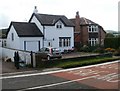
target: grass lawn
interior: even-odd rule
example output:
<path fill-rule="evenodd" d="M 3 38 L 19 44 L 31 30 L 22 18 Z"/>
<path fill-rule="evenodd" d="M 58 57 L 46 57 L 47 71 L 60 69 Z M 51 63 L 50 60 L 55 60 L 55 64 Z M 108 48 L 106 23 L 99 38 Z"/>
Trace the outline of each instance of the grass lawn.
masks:
<path fill-rule="evenodd" d="M 94 64 L 106 62 L 116 60 L 116 58 L 109 58 L 105 57 L 107 58 L 97 58 L 93 59 L 81 60 L 71 61 L 63 63 L 58 64 L 54 67 L 66 68 L 69 68 L 76 67 L 89 65 Z"/>
<path fill-rule="evenodd" d="M 71 68 L 83 66 L 95 64 L 106 62 L 112 61 L 119 60 L 120 58 L 105 57 L 97 57 L 95 58 L 87 59 L 73 60 L 69 60 L 65 61 L 63 60 L 55 61 L 57 60 L 52 61 L 48 61 L 44 62 L 40 65 L 37 67 L 44 68 L 50 68 L 54 67 L 61 68 Z"/>

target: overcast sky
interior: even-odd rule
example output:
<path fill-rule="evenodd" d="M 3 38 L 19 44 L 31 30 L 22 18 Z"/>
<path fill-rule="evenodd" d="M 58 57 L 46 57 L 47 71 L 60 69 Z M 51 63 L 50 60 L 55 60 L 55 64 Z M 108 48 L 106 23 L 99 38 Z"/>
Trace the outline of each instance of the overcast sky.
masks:
<path fill-rule="evenodd" d="M 0 0 L 0 29 L 8 27 L 11 21 L 28 21 L 30 18 L 33 12 L 34 8 L 34 6 L 37 6 L 38 10 L 39 13 L 48 14 L 60 15 L 64 15 L 68 18 L 74 18 L 77 10 L 78 12 L 79 10 L 80 17 L 84 17 L 89 19 L 101 25 L 106 30 L 113 30 L 118 31 L 118 4 L 119 0 Z"/>

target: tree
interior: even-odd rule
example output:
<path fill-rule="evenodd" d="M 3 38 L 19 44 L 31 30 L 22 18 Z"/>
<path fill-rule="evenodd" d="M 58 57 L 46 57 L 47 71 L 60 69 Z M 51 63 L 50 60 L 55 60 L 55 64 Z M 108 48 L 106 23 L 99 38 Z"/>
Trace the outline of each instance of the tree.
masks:
<path fill-rule="evenodd" d="M 111 33 L 107 33 L 105 37 L 107 38 L 111 38 L 116 37 Z"/>

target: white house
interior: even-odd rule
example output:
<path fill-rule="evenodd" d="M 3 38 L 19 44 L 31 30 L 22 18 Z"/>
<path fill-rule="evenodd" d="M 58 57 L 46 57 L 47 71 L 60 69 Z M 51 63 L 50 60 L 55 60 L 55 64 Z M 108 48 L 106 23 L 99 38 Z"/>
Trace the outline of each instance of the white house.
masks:
<path fill-rule="evenodd" d="M 33 23 L 34 22 L 38 27 L 40 29 L 44 36 L 44 45 L 42 46 L 47 47 L 49 46 L 58 48 L 62 50 L 62 51 L 66 49 L 66 50 L 68 49 L 72 49 L 70 48 L 74 47 L 74 26 L 72 22 L 63 15 L 55 15 L 43 14 L 33 13 L 29 21 L 31 23 Z"/>
<path fill-rule="evenodd" d="M 17 49 L 30 51 L 34 51 L 35 52 L 40 50 L 40 48 L 42 48 L 43 39 L 43 35 L 36 25 L 35 24 L 35 23 L 19 22 L 11 22 L 11 23 L 8 30 L 7 41 L 7 47 Z"/>
<path fill-rule="evenodd" d="M 55 15 L 43 14 L 33 13 L 29 21 L 30 22 L 11 22 L 11 23 L 9 27 L 7 38 L 7 45 L 8 47 L 22 50 L 35 51 L 35 52 L 40 50 L 40 48 L 45 47 L 49 47 L 49 46 L 53 47 L 58 48 L 62 51 L 66 49 L 72 49 L 70 48 L 74 47 L 74 25 L 68 18 L 63 15 Z"/>

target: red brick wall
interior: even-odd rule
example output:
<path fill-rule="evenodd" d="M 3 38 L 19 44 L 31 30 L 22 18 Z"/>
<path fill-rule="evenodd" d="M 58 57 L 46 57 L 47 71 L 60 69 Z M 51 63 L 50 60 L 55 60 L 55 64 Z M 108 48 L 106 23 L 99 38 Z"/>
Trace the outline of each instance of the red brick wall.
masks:
<path fill-rule="evenodd" d="M 106 33 L 100 26 L 99 29 L 99 43 L 100 45 L 104 45 L 104 41 Z"/>
<path fill-rule="evenodd" d="M 82 26 L 81 32 L 82 30 L 81 37 L 82 41 L 81 39 L 83 45 L 87 45 L 89 36 L 88 30 L 87 26 Z"/>

